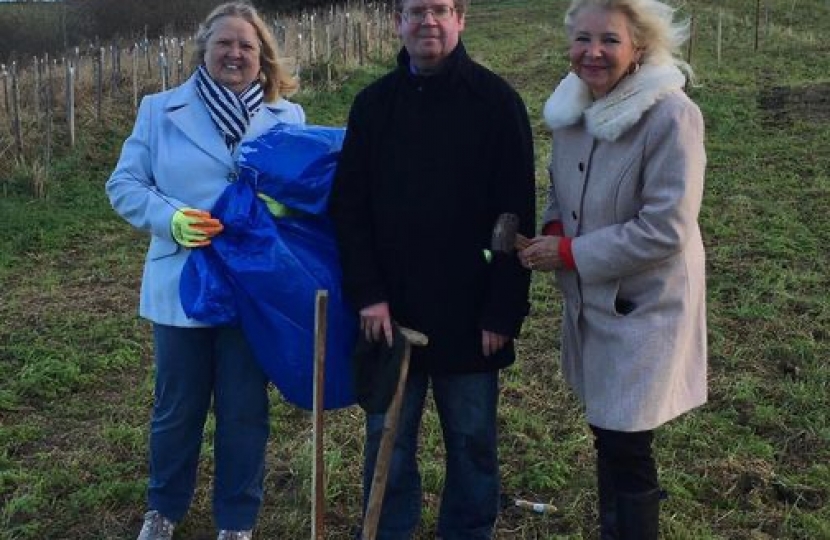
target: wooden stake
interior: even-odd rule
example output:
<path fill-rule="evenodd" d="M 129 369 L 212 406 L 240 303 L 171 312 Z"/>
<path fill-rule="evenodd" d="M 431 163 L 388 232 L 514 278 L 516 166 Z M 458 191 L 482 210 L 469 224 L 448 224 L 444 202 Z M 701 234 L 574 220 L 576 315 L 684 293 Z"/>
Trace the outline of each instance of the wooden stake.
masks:
<path fill-rule="evenodd" d="M 52 82 L 51 77 L 52 75 L 51 66 L 48 55 L 45 56 L 45 66 L 44 75 L 46 78 L 44 86 L 45 134 L 45 165 L 47 172 L 51 166 L 52 148 L 52 133 L 53 115 Z"/>
<path fill-rule="evenodd" d="M 718 15 L 717 36 L 716 55 L 717 53 L 717 66 L 720 67 L 722 58 L 722 35 L 723 15 L 723 11 L 721 8 Z"/>
<path fill-rule="evenodd" d="M 14 133 L 16 154 L 18 161 L 22 158 L 23 151 L 21 127 L 21 119 L 20 100 L 19 85 L 16 62 L 13 62 L 11 67 L 12 87 L 13 115 L 12 128 Z"/>
<path fill-rule="evenodd" d="M 756 9 L 755 26 L 754 47 L 754 51 L 758 51 L 759 45 L 759 36 L 760 18 L 760 14 L 761 0 L 756 0 Z"/>
<path fill-rule="evenodd" d="M 312 523 L 311 540 L 324 540 L 325 534 L 324 525 L 325 497 L 324 450 L 323 446 L 325 379 L 325 362 L 326 348 L 328 291 L 318 290 L 316 295 L 315 314 L 314 374 L 313 397 L 313 445 L 314 451 L 312 493 Z"/>
<path fill-rule="evenodd" d="M 690 29 L 688 46 L 686 62 L 691 65 L 694 45 L 695 39 L 695 30 L 696 32 L 695 23 L 695 18 L 693 15 L 690 20 Z"/>
<path fill-rule="evenodd" d="M 132 53 L 132 82 L 133 104 L 133 109 L 137 111 L 138 105 L 138 56 L 140 49 L 137 42 L 134 46 Z"/>
<path fill-rule="evenodd" d="M 103 76 L 105 48 L 100 48 L 99 53 L 95 61 L 96 106 L 96 119 L 100 122 L 102 118 L 103 82 Z"/>
<path fill-rule="evenodd" d="M 70 147 L 74 147 L 76 141 L 75 118 L 75 93 L 74 89 L 75 79 L 75 67 L 70 60 L 66 65 L 66 86 L 65 90 L 66 94 L 66 106 L 67 122 L 69 133 Z"/>
<path fill-rule="evenodd" d="M 9 92 L 8 81 L 9 74 L 6 68 L 5 63 L 2 67 L 2 71 L 4 94 L 4 100 L 5 110 L 8 116 L 10 114 L 11 108 L 9 96 Z"/>
<path fill-rule="evenodd" d="M 41 110 L 41 65 L 40 61 L 37 57 L 33 57 L 33 61 L 32 66 L 34 79 L 33 90 L 33 105 L 35 118 L 39 117 Z"/>

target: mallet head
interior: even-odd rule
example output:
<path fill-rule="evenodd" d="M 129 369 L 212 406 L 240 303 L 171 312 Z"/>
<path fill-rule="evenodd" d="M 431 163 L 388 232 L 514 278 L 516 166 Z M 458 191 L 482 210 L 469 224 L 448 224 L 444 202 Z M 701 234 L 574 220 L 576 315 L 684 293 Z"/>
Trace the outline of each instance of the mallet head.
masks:
<path fill-rule="evenodd" d="M 513 213 L 503 213 L 498 216 L 492 232 L 491 243 L 491 248 L 492 252 L 511 253 L 515 250 L 519 224 L 519 220 L 517 215 Z"/>

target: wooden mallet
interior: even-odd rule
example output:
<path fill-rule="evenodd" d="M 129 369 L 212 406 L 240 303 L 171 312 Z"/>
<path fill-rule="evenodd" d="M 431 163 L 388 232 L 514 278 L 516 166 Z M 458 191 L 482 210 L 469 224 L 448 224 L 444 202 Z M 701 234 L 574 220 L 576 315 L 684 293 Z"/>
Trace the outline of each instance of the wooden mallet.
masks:
<path fill-rule="evenodd" d="M 502 213 L 498 217 L 494 225 L 491 238 L 491 251 L 498 253 L 512 254 L 515 250 L 519 250 L 523 249 L 529 245 L 529 240 L 518 232 L 519 224 L 519 219 L 517 215 L 513 213 Z"/>

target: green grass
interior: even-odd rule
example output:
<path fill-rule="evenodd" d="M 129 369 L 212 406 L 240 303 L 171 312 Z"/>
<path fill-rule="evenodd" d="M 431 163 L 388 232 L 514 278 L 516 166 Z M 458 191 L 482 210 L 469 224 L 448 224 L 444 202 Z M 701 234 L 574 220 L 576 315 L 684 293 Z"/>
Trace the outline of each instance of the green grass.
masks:
<path fill-rule="evenodd" d="M 686 1 L 686 12 L 695 14 L 696 36 L 692 57 L 700 83 L 690 91 L 706 116 L 708 165 L 706 193 L 701 218 L 708 255 L 710 362 L 710 403 L 658 430 L 657 453 L 662 482 L 671 495 L 662 507 L 662 536 L 671 540 L 830 539 L 830 364 L 830 255 L 830 106 L 825 103 L 804 104 L 806 87 L 830 82 L 830 57 L 825 36 L 830 23 L 830 5 L 826 1 L 772 2 L 758 52 L 753 50 L 755 0 Z M 102 189 L 131 125 L 129 112 L 123 118 L 86 132 L 78 148 L 53 162 L 43 199 L 31 196 L 32 177 L 43 172 L 20 163 L 0 186 L 0 540 L 134 538 L 144 509 L 147 428 L 152 400 L 152 347 L 148 325 L 135 316 L 146 239 L 112 213 Z M 506 507 L 498 523 L 498 539 L 595 539 L 593 450 L 580 408 L 557 371 L 560 297 L 547 275 L 534 277 L 533 306 L 519 345 L 519 362 L 504 374 L 500 421 L 503 488 L 506 496 L 553 503 L 559 511 L 542 516 Z M 538 191 L 542 205 L 549 137 L 539 116 L 543 102 L 567 66 L 561 23 L 563 2 L 505 0 L 473 3 L 464 40 L 473 56 L 510 80 L 525 97 L 536 137 Z M 258 527 L 258 538 L 298 539 L 310 535 L 311 415 L 287 406 L 273 393 L 265 504 Z M 353 407 L 326 414 L 327 538 L 346 539 L 359 518 L 362 413 Z M 343 125 L 353 94 L 386 69 L 376 65 L 360 72 L 341 73 L 337 90 L 305 89 L 298 97 L 313 124 Z M 432 538 L 442 480 L 442 450 L 437 419 L 431 407 L 424 420 L 421 461 L 426 491 L 421 539 Z M 210 480 L 213 423 L 209 421 L 198 493 L 177 539 L 211 539 Z M 762 111 L 758 97 L 776 87 L 792 90 L 779 111 Z M 716 59 L 715 34 L 721 10 L 724 40 L 720 65 Z"/>

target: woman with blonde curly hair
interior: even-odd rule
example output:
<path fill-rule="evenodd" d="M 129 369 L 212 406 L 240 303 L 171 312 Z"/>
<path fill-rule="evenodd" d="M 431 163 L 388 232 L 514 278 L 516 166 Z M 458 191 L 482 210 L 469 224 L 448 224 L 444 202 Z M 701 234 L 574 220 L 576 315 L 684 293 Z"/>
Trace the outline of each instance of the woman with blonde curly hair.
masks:
<path fill-rule="evenodd" d="M 672 21 L 675 9 L 657 0 L 573 0 L 564 19 L 570 45 L 571 72 L 560 82 L 544 108 L 544 118 L 554 134 L 549 170 L 550 188 L 543 230 L 519 256 L 527 268 L 554 273 L 564 299 L 561 361 L 564 377 L 583 403 L 596 448 L 601 539 L 652 540 L 658 538 L 660 488 L 652 448 L 654 429 L 707 401 L 705 254 L 698 221 L 703 192 L 705 167 L 704 126 L 700 110 L 683 91 L 692 69 L 679 57 L 680 47 L 688 35 L 688 23 Z"/>
<path fill-rule="evenodd" d="M 191 251 L 205 248 L 223 229 L 223 224 L 209 212 L 236 176 L 239 143 L 250 140 L 277 123 L 305 124 L 303 108 L 283 98 L 296 91 L 298 83 L 280 66 L 274 38 L 254 8 L 246 3 L 232 2 L 215 7 L 198 30 L 194 74 L 179 87 L 143 98 L 132 133 L 124 144 L 119 161 L 105 188 L 113 207 L 127 222 L 151 236 L 141 288 L 140 315 L 152 322 L 155 353 L 155 394 L 150 432 L 148 508 L 138 540 L 171 540 L 176 525 L 184 518 L 193 497 L 205 423 L 211 405 L 216 419 L 214 450 L 213 512 L 219 540 L 250 540 L 262 501 L 266 443 L 269 435 L 267 378 L 239 326 L 213 326 L 187 316 L 180 295 L 180 276 Z"/>

